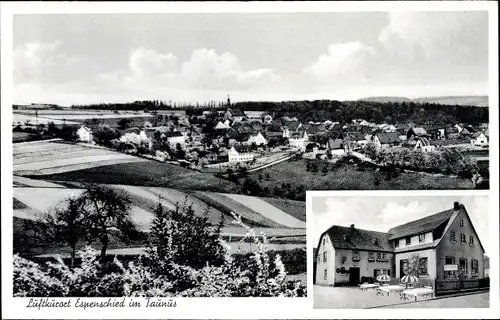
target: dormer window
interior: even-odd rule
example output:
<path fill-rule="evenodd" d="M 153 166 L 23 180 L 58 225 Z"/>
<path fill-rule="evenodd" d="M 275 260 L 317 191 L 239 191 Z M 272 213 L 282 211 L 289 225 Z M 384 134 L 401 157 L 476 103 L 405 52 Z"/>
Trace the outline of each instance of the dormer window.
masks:
<path fill-rule="evenodd" d="M 419 241 L 420 243 L 425 241 L 425 234 L 419 234 Z"/>
<path fill-rule="evenodd" d="M 395 248 L 399 248 L 399 239 L 394 242 L 394 246 Z"/>
<path fill-rule="evenodd" d="M 410 245 L 411 243 L 411 237 L 406 237 L 405 241 L 406 245 Z"/>

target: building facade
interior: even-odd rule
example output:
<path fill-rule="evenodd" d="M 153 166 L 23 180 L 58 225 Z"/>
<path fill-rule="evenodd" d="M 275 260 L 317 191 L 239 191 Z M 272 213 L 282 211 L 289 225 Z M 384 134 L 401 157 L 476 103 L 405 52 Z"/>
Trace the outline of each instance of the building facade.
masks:
<path fill-rule="evenodd" d="M 453 208 L 392 228 L 387 233 L 383 233 L 359 229 L 333 226 L 321 235 L 316 258 L 316 283 L 328 285 L 356 284 L 367 281 L 367 278 L 375 279 L 378 274 L 385 273 L 398 279 L 405 275 L 405 269 L 408 265 L 410 260 L 418 260 L 419 268 L 419 278 L 433 280 L 457 279 L 461 277 L 465 279 L 479 279 L 485 277 L 484 255 L 485 251 L 475 230 L 471 220 L 464 206 L 455 202 Z"/>

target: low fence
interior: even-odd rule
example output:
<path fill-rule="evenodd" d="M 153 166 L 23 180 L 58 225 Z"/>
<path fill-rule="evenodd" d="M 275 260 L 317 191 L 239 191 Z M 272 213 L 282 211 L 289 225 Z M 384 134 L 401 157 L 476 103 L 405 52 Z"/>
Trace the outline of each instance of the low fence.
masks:
<path fill-rule="evenodd" d="M 478 289 L 489 288 L 489 278 L 483 278 L 481 279 L 462 279 L 464 280 L 456 279 L 445 279 L 447 280 L 437 279 L 435 281 L 435 289 L 436 295 L 441 295 L 460 292 L 463 291 L 475 290 Z"/>

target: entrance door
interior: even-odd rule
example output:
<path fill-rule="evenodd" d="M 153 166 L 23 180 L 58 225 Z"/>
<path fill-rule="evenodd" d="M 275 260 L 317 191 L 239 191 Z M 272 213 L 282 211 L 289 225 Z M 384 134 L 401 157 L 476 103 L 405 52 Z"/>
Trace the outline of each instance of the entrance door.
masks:
<path fill-rule="evenodd" d="M 353 268 L 351 267 L 349 271 L 349 284 L 352 285 L 358 285 L 360 280 L 360 268 Z"/>

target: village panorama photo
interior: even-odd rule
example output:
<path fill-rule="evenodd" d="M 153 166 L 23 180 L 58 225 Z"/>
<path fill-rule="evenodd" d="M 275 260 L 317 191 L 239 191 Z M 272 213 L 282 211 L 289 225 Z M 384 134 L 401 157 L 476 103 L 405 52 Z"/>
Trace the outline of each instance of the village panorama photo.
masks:
<path fill-rule="evenodd" d="M 329 197 L 312 197 L 312 212 L 308 219 L 312 219 L 314 228 L 310 232 L 314 241 L 314 285 L 313 296 L 314 308 L 489 308 L 489 258 L 486 254 L 489 243 L 488 217 L 489 207 L 488 196 L 367 196 L 362 198 L 350 196 L 339 197 L 333 194 Z"/>
<path fill-rule="evenodd" d="M 12 119 L 5 129 L 12 134 L 13 204 L 13 296 L 18 297 L 302 297 L 308 296 L 306 233 L 306 190 L 489 190 L 489 184 L 488 11 L 402 12 L 368 12 L 283 13 L 275 12 L 246 13 L 16 14 L 12 17 L 13 90 L 12 105 L 1 107 Z M 363 243 L 383 247 L 372 258 L 389 259 L 376 271 L 346 273 L 353 259 L 315 275 L 316 284 L 335 285 L 337 280 L 374 285 L 379 274 L 402 279 L 394 240 L 383 237 L 377 245 L 364 238 Z M 467 231 L 466 248 L 475 254 L 465 257 L 468 272 L 476 277 L 466 285 L 485 287 L 482 235 Z M 466 205 L 439 220 L 455 224 L 457 211 L 466 222 L 465 228 L 472 228 L 467 216 L 476 217 L 482 213 Z M 376 232 L 386 232 L 419 217 L 409 215 L 407 220 L 387 224 Z M 442 265 L 428 257 L 428 270 L 442 276 Z M 445 208 L 429 206 L 428 215 L 455 207 L 447 199 Z M 338 230 L 362 232 L 356 220 Z M 462 266 L 461 255 L 445 264 Z M 364 260 L 365 247 L 353 247 Z M 458 247 L 462 232 L 455 230 Z"/>

